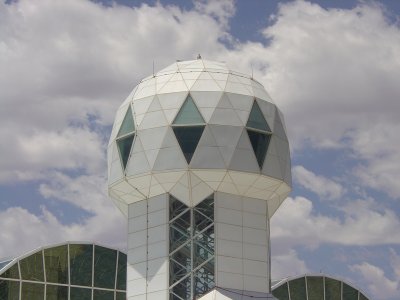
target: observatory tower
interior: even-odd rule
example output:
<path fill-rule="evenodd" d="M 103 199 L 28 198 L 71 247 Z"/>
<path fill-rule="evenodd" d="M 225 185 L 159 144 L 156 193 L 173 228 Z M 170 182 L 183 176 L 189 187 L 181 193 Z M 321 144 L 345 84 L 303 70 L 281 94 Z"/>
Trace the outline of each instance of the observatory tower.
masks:
<path fill-rule="evenodd" d="M 108 177 L 109 195 L 128 219 L 128 248 L 127 293 L 128 299 L 180 300 L 203 299 L 274 299 L 270 293 L 270 253 L 269 220 L 291 190 L 290 154 L 283 116 L 261 84 L 249 76 L 229 70 L 223 63 L 200 60 L 177 62 L 140 82 L 120 107 L 117 112 L 108 148 Z"/>

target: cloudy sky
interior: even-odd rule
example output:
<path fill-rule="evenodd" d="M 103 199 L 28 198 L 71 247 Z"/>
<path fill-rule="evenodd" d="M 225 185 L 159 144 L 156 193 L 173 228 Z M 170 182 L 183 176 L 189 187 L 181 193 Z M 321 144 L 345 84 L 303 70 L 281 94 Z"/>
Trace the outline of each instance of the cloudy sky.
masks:
<path fill-rule="evenodd" d="M 126 221 L 106 196 L 106 149 L 115 111 L 137 83 L 152 72 L 153 60 L 157 71 L 177 60 L 194 59 L 199 52 L 206 59 L 224 61 L 233 69 L 250 74 L 263 83 L 285 115 L 291 144 L 294 185 L 292 193 L 272 219 L 273 277 L 322 272 L 345 278 L 360 288 L 371 298 L 396 300 L 400 292 L 400 2 L 393 0 L 376 2 L 348 0 L 332 1 L 233 1 L 176 1 L 40 0 L 0 1 L 0 258 L 20 254 L 39 246 L 69 240 L 88 240 L 123 249 L 126 245 Z"/>

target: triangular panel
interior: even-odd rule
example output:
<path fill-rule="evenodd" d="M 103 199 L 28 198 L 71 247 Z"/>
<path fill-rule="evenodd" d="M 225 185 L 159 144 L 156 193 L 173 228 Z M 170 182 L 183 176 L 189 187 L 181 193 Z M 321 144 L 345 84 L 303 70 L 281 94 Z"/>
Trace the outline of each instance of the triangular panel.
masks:
<path fill-rule="evenodd" d="M 282 179 L 283 179 L 283 176 L 279 162 L 279 158 L 277 156 L 271 155 L 267 155 L 262 170 L 262 174 L 273 177 L 273 178 Z"/>
<path fill-rule="evenodd" d="M 263 133 L 248 129 L 247 132 L 251 143 L 255 154 L 256 156 L 259 167 L 262 168 L 263 163 L 267 152 L 271 136 L 268 134 Z"/>
<path fill-rule="evenodd" d="M 179 169 L 183 169 L 187 168 L 187 162 L 186 162 L 184 157 L 181 152 L 179 146 L 175 147 L 165 148 L 160 149 L 153 167 L 153 170 L 159 171 Z"/>
<path fill-rule="evenodd" d="M 178 113 L 173 123 L 175 125 L 185 125 L 200 124 L 204 124 L 204 120 L 190 95 L 186 98 L 186 99 Z"/>
<path fill-rule="evenodd" d="M 173 128 L 176 137 L 183 153 L 186 159 L 187 163 L 190 163 L 192 157 L 195 151 L 202 134 L 205 126 L 178 126 Z"/>
<path fill-rule="evenodd" d="M 174 93 L 162 94 L 158 95 L 159 101 L 161 106 L 163 110 L 172 109 L 177 109 L 181 107 L 188 94 L 187 92 L 176 92 L 178 93 Z"/>
<path fill-rule="evenodd" d="M 133 154 L 132 155 L 127 165 L 126 170 L 126 174 L 127 176 L 131 176 L 146 173 L 150 171 L 150 167 L 144 152 L 141 152 Z"/>
<path fill-rule="evenodd" d="M 203 168 L 213 169 L 217 168 L 218 169 L 222 169 L 226 168 L 226 166 L 218 148 L 219 147 L 199 146 L 198 146 L 196 150 L 190 163 L 190 167 L 197 169 L 205 169 Z"/>
<path fill-rule="evenodd" d="M 128 136 L 127 136 L 117 140 L 117 144 L 121 159 L 122 164 L 124 169 L 125 169 L 127 164 L 132 146 L 134 138 L 135 135 L 133 134 Z"/>
<path fill-rule="evenodd" d="M 254 101 L 253 104 L 246 127 L 247 127 L 260 130 L 265 131 L 271 132 L 270 128 L 265 119 L 256 101 Z"/>
<path fill-rule="evenodd" d="M 168 123 L 164 114 L 162 110 L 158 110 L 160 111 L 149 112 L 145 114 L 143 119 L 140 125 L 140 129 L 146 129 L 160 127 L 168 125 Z"/>
<path fill-rule="evenodd" d="M 123 136 L 132 132 L 135 131 L 135 127 L 132 112 L 130 104 L 124 118 L 118 133 L 117 137 Z"/>

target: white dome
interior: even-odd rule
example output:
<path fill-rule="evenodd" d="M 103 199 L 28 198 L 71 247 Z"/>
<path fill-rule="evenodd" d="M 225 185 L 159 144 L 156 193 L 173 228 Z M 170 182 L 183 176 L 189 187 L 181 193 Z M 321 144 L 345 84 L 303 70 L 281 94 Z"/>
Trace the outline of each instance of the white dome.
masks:
<path fill-rule="evenodd" d="M 231 71 L 223 63 L 199 60 L 177 62 L 151 76 L 142 80 L 123 103 L 117 112 L 108 149 L 108 166 L 109 194 L 121 210 L 127 215 L 127 204 L 165 193 L 170 193 L 190 206 L 194 206 L 206 196 L 215 191 L 266 200 L 270 217 L 291 191 L 291 179 L 289 145 L 282 115 L 262 85 L 247 75 Z"/>

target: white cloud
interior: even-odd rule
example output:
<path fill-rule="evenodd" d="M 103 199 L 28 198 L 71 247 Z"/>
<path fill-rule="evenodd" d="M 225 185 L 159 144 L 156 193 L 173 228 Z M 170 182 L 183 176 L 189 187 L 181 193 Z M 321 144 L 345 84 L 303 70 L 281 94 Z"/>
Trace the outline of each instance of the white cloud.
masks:
<path fill-rule="evenodd" d="M 115 5 L 108 7 L 89 1 L 40 0 L 36 1 L 20 0 L 7 4 L 0 2 L 0 96 L 1 102 L 0 159 L 0 181 L 30 179 L 49 169 L 68 170 L 79 168 L 90 174 L 98 172 L 100 167 L 105 168 L 101 142 L 105 135 L 92 125 L 111 126 L 116 109 L 138 81 L 152 71 L 153 59 L 158 70 L 176 59 L 194 58 L 198 52 L 210 57 L 224 49 L 218 40 L 226 35 L 222 25 L 213 17 L 216 13 L 212 3 L 199 4 L 207 14 L 196 11 L 183 11 L 177 7 L 157 5 L 152 7 L 144 4 L 135 8 Z M 227 19 L 233 12 L 229 1 L 220 2 L 219 17 Z"/>
<path fill-rule="evenodd" d="M 242 70 L 249 72 L 251 63 L 254 68 L 254 77 L 261 81 L 284 113 L 292 147 L 296 151 L 302 151 L 302 147 L 335 148 L 353 154 L 352 160 L 364 161 L 356 170 L 355 175 L 360 176 L 362 184 L 385 192 L 394 197 L 399 198 L 400 164 L 399 154 L 400 142 L 398 113 L 399 109 L 400 89 L 397 78 L 400 78 L 400 29 L 398 25 L 388 20 L 382 7 L 374 2 L 360 2 L 354 9 L 325 9 L 316 4 L 303 1 L 294 1 L 280 5 L 274 24 L 264 29 L 263 34 L 270 40 L 267 45 L 251 42 L 236 45 L 234 50 L 223 54 L 228 62 Z"/>
<path fill-rule="evenodd" d="M 126 249 L 126 220 L 109 199 L 106 193 L 106 181 L 104 177 L 98 176 L 80 176 L 76 178 L 72 178 L 59 173 L 54 173 L 49 178 L 49 182 L 41 185 L 40 191 L 44 196 L 61 201 L 66 201 L 91 213 L 91 216 L 81 222 L 72 222 L 62 223 L 46 208 L 42 207 L 40 215 L 36 215 L 21 207 L 12 207 L 0 212 L 0 238 L 2 242 L 0 246 L 0 257 L 10 256 L 20 254 L 41 246 L 68 241 L 91 241 L 122 249 Z"/>
<path fill-rule="evenodd" d="M 308 170 L 302 166 L 294 166 L 292 169 L 292 175 L 295 181 L 302 186 L 307 189 L 315 193 L 322 198 L 331 199 L 337 199 L 341 197 L 344 192 L 344 188 L 339 184 L 321 175 L 317 175 L 309 170 Z"/>
<path fill-rule="evenodd" d="M 353 265 L 349 268 L 354 272 L 359 272 L 361 275 L 368 284 L 368 289 L 372 296 L 376 299 L 394 299 L 399 296 L 400 290 L 399 285 L 399 281 L 389 279 L 385 275 L 384 271 L 380 268 L 367 262 L 364 262 L 360 264 Z"/>
<path fill-rule="evenodd" d="M 380 210 L 377 204 L 371 200 L 354 200 L 345 206 L 340 208 L 343 213 L 343 218 L 319 214 L 313 210 L 313 206 L 311 201 L 303 197 L 298 197 L 294 198 L 288 198 L 273 217 L 271 221 L 271 235 L 272 243 L 279 253 L 284 249 L 290 249 L 298 244 L 308 248 L 315 248 L 322 244 L 361 245 L 400 244 L 400 233 L 397 228 L 400 228 L 400 219 L 392 210 Z M 338 215 L 338 210 L 333 210 L 334 215 Z"/>
<path fill-rule="evenodd" d="M 285 252 L 276 254 L 271 257 L 271 263 L 272 275 L 273 279 L 281 279 L 290 276 L 295 276 L 300 274 L 304 274 L 308 272 L 305 261 L 301 260 L 298 256 L 295 250 L 291 249 Z"/>
<path fill-rule="evenodd" d="M 228 26 L 228 22 L 230 18 L 234 15 L 235 11 L 235 5 L 233 0 L 198 0 L 194 2 L 196 10 L 203 14 L 209 15 L 217 19 L 218 21 L 224 28 Z"/>

